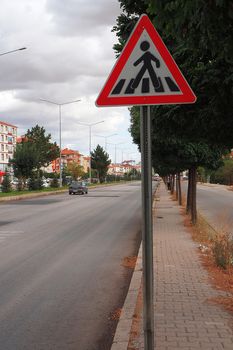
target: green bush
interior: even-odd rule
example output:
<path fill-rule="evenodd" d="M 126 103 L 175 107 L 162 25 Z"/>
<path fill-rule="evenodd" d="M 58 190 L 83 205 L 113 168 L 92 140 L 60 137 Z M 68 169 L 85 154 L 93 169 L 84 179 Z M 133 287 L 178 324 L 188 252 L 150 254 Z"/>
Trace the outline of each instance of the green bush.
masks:
<path fill-rule="evenodd" d="M 41 177 L 37 177 L 39 178 L 36 178 L 36 182 L 37 190 L 41 190 L 43 187 L 43 181 Z"/>
<path fill-rule="evenodd" d="M 17 186 L 17 190 L 20 191 L 22 191 L 24 188 L 24 184 L 22 179 L 19 179 Z"/>
<path fill-rule="evenodd" d="M 28 189 L 31 191 L 35 190 L 39 190 L 43 188 L 43 182 L 41 178 L 39 176 L 38 178 L 33 175 L 29 180 L 28 185 Z"/>
<path fill-rule="evenodd" d="M 10 177 L 8 173 L 6 173 L 6 175 L 4 177 L 2 184 L 2 192 L 7 193 L 12 191 L 10 179 Z"/>
<path fill-rule="evenodd" d="M 28 188 L 31 192 L 32 191 L 37 189 L 36 180 L 35 176 L 31 176 L 28 182 Z"/>
<path fill-rule="evenodd" d="M 51 183 L 51 187 L 54 188 L 58 188 L 59 186 L 59 182 L 57 177 L 56 177 L 52 179 Z"/>

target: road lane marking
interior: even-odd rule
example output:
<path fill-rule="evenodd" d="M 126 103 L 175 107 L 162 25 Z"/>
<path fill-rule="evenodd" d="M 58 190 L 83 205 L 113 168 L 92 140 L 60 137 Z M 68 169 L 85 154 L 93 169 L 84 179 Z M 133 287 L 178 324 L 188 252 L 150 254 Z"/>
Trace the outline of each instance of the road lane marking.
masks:
<path fill-rule="evenodd" d="M 23 232 L 24 234 L 24 231 L 14 230 L 8 231 L 10 230 L 4 230 L 0 231 L 0 242 L 2 242 L 6 240 L 8 238 L 16 237 L 22 234 Z"/>

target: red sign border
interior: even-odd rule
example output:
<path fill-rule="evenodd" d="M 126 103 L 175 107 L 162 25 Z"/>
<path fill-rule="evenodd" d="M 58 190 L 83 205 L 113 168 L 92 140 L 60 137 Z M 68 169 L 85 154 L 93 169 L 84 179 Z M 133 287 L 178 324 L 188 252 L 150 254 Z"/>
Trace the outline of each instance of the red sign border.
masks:
<path fill-rule="evenodd" d="M 170 53 L 147 15 L 143 14 L 140 18 L 126 44 L 121 54 L 113 68 L 105 84 L 96 101 L 96 106 L 116 106 L 139 105 L 150 105 L 173 104 L 178 104 L 195 103 L 196 97 L 189 85 L 182 74 Z M 109 97 L 111 91 L 129 58 L 141 35 L 145 28 L 154 44 L 174 78 L 182 93 L 181 95 L 166 95 L 144 96 L 127 96 Z"/>

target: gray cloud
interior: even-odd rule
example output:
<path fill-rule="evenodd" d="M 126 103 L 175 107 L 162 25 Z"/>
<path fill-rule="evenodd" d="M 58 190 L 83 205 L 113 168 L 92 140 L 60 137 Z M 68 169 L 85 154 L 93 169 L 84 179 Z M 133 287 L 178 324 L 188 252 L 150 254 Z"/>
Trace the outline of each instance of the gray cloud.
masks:
<path fill-rule="evenodd" d="M 54 141 L 58 141 L 58 111 L 56 107 L 40 102 L 40 97 L 58 102 L 66 102 L 80 97 L 83 102 L 65 107 L 62 112 L 62 133 L 63 145 L 70 145 L 84 153 L 88 151 L 88 136 L 86 127 L 78 127 L 76 121 L 81 120 L 89 123 L 105 119 L 105 123 L 96 126 L 94 133 L 104 135 L 115 133 L 119 134 L 111 140 L 116 143 L 126 139 L 131 148 L 135 149 L 127 131 L 129 124 L 129 114 L 126 108 L 96 108 L 94 102 L 101 89 L 115 62 L 115 56 L 112 47 L 116 39 L 111 30 L 120 11 L 118 0 L 39 0 L 1 0 L 0 25 L 0 53 L 26 46 L 27 50 L 22 51 L 0 57 L 0 119 L 18 126 L 20 135 L 36 124 L 43 125 L 52 136 Z M 104 139 L 98 138 L 94 141 L 104 145 Z"/>
<path fill-rule="evenodd" d="M 81 0 L 71 0 L 67 1 L 61 0 L 47 0 L 47 8 L 52 17 L 52 21 L 55 25 L 55 29 L 60 33 L 64 35 L 90 35 L 94 33 L 95 36 L 103 27 L 110 29 L 115 21 L 116 17 L 119 12 L 119 5 L 118 1 L 100 0 L 93 1 Z"/>

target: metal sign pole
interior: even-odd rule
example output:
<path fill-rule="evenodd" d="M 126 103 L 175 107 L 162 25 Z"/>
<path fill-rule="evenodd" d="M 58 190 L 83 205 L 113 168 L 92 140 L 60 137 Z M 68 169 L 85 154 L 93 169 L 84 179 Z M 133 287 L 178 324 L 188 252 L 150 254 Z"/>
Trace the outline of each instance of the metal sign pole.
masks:
<path fill-rule="evenodd" d="M 151 123 L 150 106 L 140 106 L 140 117 L 141 123 L 140 127 L 141 143 L 142 174 L 142 237 L 143 259 L 143 309 L 144 331 L 144 350 L 154 350 L 154 314 L 153 291 L 153 238 L 152 215 L 152 177 L 151 154 Z"/>

